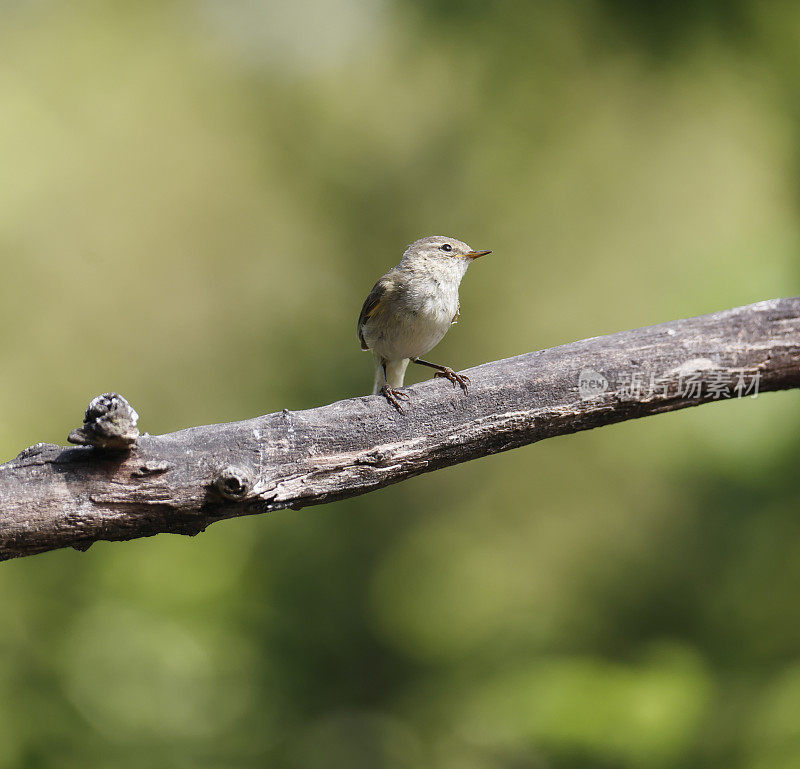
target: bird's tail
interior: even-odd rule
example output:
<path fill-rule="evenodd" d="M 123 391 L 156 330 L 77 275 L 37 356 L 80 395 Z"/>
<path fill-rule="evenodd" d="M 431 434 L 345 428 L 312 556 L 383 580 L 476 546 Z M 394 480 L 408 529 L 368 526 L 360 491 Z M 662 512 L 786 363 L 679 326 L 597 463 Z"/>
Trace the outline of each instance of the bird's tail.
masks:
<path fill-rule="evenodd" d="M 393 361 L 386 362 L 386 380 L 391 388 L 398 388 L 403 386 L 404 376 L 410 360 L 406 358 Z M 373 394 L 377 394 L 380 390 L 384 383 L 384 377 L 382 365 L 380 358 L 375 355 L 376 367 L 375 380 Z"/>

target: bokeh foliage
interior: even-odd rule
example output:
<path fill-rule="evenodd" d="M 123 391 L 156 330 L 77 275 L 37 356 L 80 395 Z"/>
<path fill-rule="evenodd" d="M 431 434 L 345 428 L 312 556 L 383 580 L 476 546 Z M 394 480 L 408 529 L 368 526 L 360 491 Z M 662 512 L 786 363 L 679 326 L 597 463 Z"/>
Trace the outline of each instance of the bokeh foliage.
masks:
<path fill-rule="evenodd" d="M 457 368 L 586 337 L 798 292 L 800 8 L 790 2 L 513 2 L 170 0 L 143 2 L 0 1 L 0 268 L 0 457 L 38 441 L 62 442 L 92 395 L 116 389 L 132 400 L 150 433 L 316 405 L 368 391 L 373 374 L 354 337 L 358 308 L 373 281 L 419 235 L 450 234 L 496 253 L 474 266 L 462 285 L 462 319 L 434 355 Z M 800 764 L 800 526 L 796 477 L 799 405 L 793 392 L 661 416 L 553 441 L 439 472 L 345 503 L 217 524 L 195 540 L 169 536 L 9 562 L 0 567 L 0 767 L 269 767 L 277 769 L 652 769 L 701 767 L 779 769 Z"/>

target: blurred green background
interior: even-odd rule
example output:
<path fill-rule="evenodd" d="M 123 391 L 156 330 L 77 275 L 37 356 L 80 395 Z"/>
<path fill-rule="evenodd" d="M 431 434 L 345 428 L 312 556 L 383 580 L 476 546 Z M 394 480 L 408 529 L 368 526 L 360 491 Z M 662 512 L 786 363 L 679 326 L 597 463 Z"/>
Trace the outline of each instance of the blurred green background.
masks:
<path fill-rule="evenodd" d="M 495 253 L 472 268 L 462 287 L 462 318 L 435 354 L 457 368 L 591 336 L 798 293 L 800 242 L 800 4 L 752 0 L 516 2 L 433 0 L 146 0 L 134 2 L 0 0 L 0 139 L 0 458 L 38 441 L 63 443 L 92 396 L 113 389 L 131 399 L 149 433 L 318 405 L 369 391 L 373 372 L 354 335 L 359 307 L 373 282 L 417 236 L 447 233 Z M 712 405 L 567 437 L 442 471 L 350 501 L 217 524 L 197 539 L 169 536 L 44 555 L 0 565 L 0 767 L 126 767 L 325 769 L 652 769 L 700 767 L 778 769 L 800 765 L 800 525 L 796 479 L 800 408 L 792 392 Z"/>

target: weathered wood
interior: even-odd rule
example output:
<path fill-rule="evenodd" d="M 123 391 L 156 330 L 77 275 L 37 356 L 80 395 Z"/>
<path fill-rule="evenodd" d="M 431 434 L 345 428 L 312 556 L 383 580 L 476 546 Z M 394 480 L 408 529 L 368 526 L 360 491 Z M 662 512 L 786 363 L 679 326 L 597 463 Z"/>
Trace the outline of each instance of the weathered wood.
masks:
<path fill-rule="evenodd" d="M 425 472 L 555 436 L 721 399 L 800 386 L 800 298 L 768 301 L 708 315 L 595 338 L 478 366 L 467 371 L 473 383 L 467 396 L 444 380 L 431 380 L 407 389 L 412 399 L 400 415 L 380 396 L 360 397 L 305 411 L 275 413 L 242 422 L 196 427 L 160 436 L 142 435 L 129 451 L 109 451 L 99 447 L 66 448 L 39 443 L 0 467 L 0 560 L 71 546 L 83 550 L 98 540 L 123 540 L 165 532 L 196 534 L 218 519 L 328 502 L 368 492 Z"/>

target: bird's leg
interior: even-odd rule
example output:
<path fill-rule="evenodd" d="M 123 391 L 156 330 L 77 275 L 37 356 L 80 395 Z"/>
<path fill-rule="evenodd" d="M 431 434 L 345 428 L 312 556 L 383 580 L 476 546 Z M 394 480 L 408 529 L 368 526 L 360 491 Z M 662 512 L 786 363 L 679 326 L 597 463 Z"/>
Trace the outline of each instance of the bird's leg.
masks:
<path fill-rule="evenodd" d="M 404 413 L 400 401 L 402 400 L 409 401 L 409 396 L 405 391 L 390 387 L 388 383 L 386 368 L 386 361 L 382 359 L 381 363 L 384 379 L 384 384 L 380 390 L 380 394 L 384 396 L 390 404 L 396 408 L 399 413 Z"/>
<path fill-rule="evenodd" d="M 468 392 L 468 385 L 471 383 L 470 378 L 463 374 L 459 374 L 449 367 L 425 361 L 419 358 L 411 358 L 412 362 L 436 369 L 435 377 L 442 377 L 447 379 L 452 382 L 454 387 L 458 384 L 464 391 L 466 395 Z"/>

